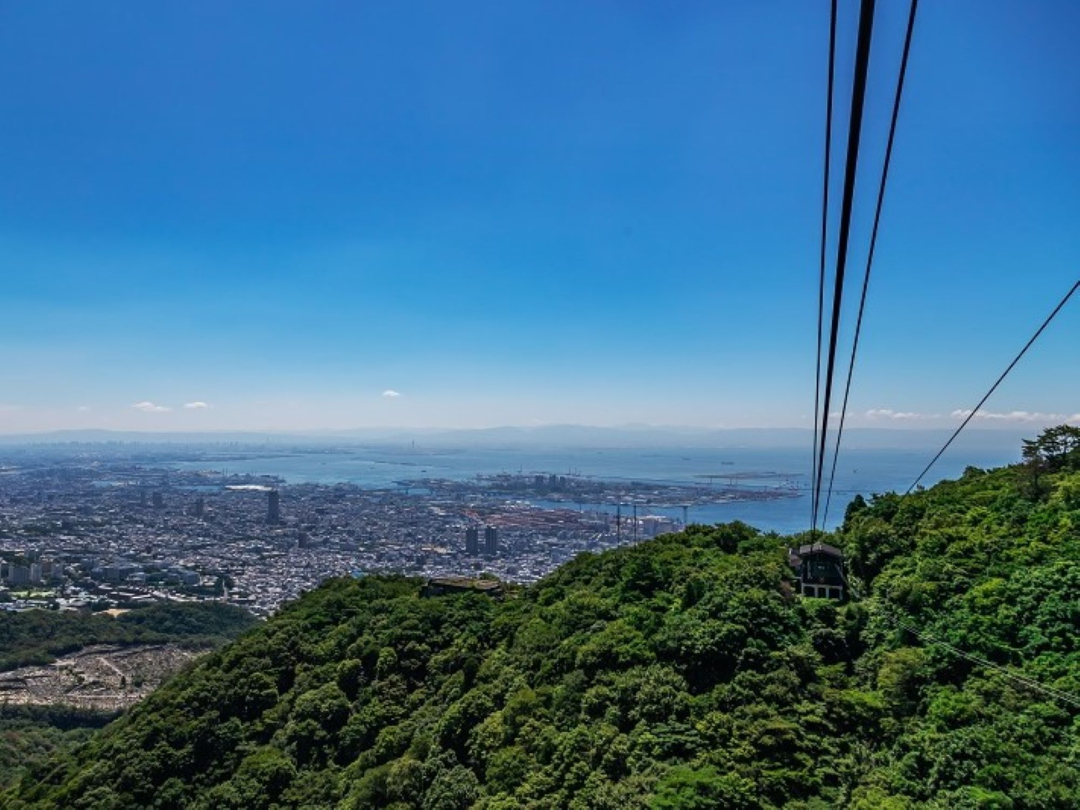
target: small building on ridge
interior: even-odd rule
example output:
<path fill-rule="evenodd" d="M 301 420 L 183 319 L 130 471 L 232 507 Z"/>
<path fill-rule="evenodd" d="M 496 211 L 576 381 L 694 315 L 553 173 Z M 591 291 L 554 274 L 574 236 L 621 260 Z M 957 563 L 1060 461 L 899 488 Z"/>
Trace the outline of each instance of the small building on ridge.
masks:
<path fill-rule="evenodd" d="M 478 579 L 456 576 L 429 578 L 422 590 L 421 595 L 425 597 L 438 596 L 451 593 L 476 592 L 492 596 L 498 596 L 502 594 L 502 583 L 497 580 L 489 579 Z"/>

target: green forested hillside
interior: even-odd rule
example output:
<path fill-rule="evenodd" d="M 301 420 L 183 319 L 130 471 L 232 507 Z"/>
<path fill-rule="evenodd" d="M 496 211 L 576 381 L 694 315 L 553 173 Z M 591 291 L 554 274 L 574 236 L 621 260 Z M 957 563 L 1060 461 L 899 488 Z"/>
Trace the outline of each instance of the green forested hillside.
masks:
<path fill-rule="evenodd" d="M 382 807 L 451 810 L 455 808 L 906 808 L 1074 808 L 1080 805 L 1080 705 L 1080 584 L 1080 463 L 1033 452 L 1027 465 L 987 472 L 978 470 L 909 497 L 889 495 L 850 505 L 843 530 L 829 539 L 846 550 L 859 598 L 845 605 L 794 596 L 784 539 L 738 524 L 690 530 L 619 551 L 579 557 L 533 588 L 512 590 L 499 601 L 475 594 L 423 598 L 417 581 L 384 577 L 329 582 L 163 688 L 76 752 L 37 769 L 0 802 L 9 808 L 161 808 Z M 932 640 L 940 640 L 1002 668 L 998 670 L 959 656 Z M 1064 694 L 1053 695 L 1019 682 L 1019 675 Z"/>

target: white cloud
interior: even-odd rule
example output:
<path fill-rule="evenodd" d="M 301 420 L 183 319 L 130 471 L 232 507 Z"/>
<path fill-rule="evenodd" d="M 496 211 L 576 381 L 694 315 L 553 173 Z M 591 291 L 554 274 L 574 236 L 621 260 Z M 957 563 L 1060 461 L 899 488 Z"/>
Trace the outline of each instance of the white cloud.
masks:
<path fill-rule="evenodd" d="M 172 410 L 170 407 L 159 405 L 149 401 L 142 401 L 132 405 L 131 408 L 148 413 L 158 413 L 167 412 Z"/>
<path fill-rule="evenodd" d="M 387 389 L 381 394 L 385 398 L 398 398 L 403 395 L 398 392 L 391 389 Z"/>
<path fill-rule="evenodd" d="M 887 408 L 877 408 L 866 411 L 865 416 L 869 419 L 914 420 L 923 420 L 940 418 L 940 414 L 930 414 L 915 412 L 910 412 L 898 411 Z"/>
<path fill-rule="evenodd" d="M 974 416 L 975 420 L 1005 421 L 1026 423 L 1035 422 L 1071 422 L 1080 421 L 1080 413 L 1070 415 L 1057 413 L 1032 412 L 1021 410 L 1015 410 L 1008 412 L 993 412 L 980 409 Z M 952 417 L 961 419 L 966 418 L 972 413 L 971 409 L 957 409 L 951 412 Z"/>
<path fill-rule="evenodd" d="M 76 409 L 77 412 L 83 413 L 87 412 L 91 410 L 90 406 L 86 405 L 79 405 Z"/>
<path fill-rule="evenodd" d="M 193 402 L 184 403 L 183 407 L 188 410 L 195 410 L 206 409 L 210 407 L 209 404 L 203 401 L 193 401 Z"/>

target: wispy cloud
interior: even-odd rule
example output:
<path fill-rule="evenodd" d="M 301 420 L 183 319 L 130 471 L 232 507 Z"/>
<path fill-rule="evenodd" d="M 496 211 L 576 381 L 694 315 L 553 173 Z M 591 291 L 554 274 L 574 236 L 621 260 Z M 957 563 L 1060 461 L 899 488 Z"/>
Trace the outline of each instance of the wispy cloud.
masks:
<path fill-rule="evenodd" d="M 975 420 L 1005 421 L 1025 423 L 1034 422 L 1073 422 L 1080 421 L 1080 413 L 1072 414 L 1033 412 L 1021 410 L 1015 410 L 1008 412 L 993 412 L 980 409 L 974 416 Z M 966 418 L 972 414 L 971 409 L 957 409 L 951 412 L 952 417 L 961 419 Z"/>
<path fill-rule="evenodd" d="M 171 408 L 163 405 L 156 404 L 150 401 L 142 401 L 132 405 L 131 408 L 148 413 L 157 413 L 168 412 L 172 410 Z"/>
<path fill-rule="evenodd" d="M 76 409 L 77 412 L 83 413 L 87 412 L 91 410 L 90 406 L 86 405 L 79 405 Z"/>
<path fill-rule="evenodd" d="M 381 394 L 385 398 L 398 398 L 403 395 L 397 391 L 391 389 L 387 389 Z"/>
<path fill-rule="evenodd" d="M 194 401 L 183 404 L 183 407 L 188 410 L 197 410 L 206 409 L 210 407 L 210 405 L 203 401 Z"/>
<path fill-rule="evenodd" d="M 898 411 L 893 409 L 885 408 L 877 408 L 866 411 L 865 416 L 869 419 L 910 420 L 924 420 L 940 418 L 940 414 L 934 414 L 915 412 Z"/>

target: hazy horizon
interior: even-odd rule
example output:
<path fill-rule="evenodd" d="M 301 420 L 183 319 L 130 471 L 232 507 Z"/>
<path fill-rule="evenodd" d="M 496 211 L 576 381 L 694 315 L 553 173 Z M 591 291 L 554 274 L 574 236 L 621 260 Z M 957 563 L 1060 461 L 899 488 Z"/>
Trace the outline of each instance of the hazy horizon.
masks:
<path fill-rule="evenodd" d="M 477 418 L 460 423 L 448 421 L 380 421 L 364 423 L 344 418 L 328 422 L 319 419 L 320 411 L 294 407 L 290 418 L 257 417 L 200 401 L 173 406 L 145 401 L 128 405 L 116 405 L 98 410 L 83 406 L 73 414 L 42 409 L 0 405 L 0 436 L 73 431 L 103 431 L 149 433 L 188 433 L 245 432 L 314 434 L 365 431 L 380 432 L 481 431 L 505 429 L 527 430 L 569 426 L 607 430 L 638 430 L 699 432 L 753 430 L 812 430 L 812 418 L 805 414 L 792 423 L 766 424 L 723 424 L 628 421 L 587 421 L 571 419 L 485 422 Z M 946 413 L 920 413 L 877 408 L 847 413 L 845 430 L 944 431 L 955 429 L 972 411 L 958 407 Z M 1056 424 L 1080 424 L 1080 412 L 1051 413 L 1017 410 L 1005 412 L 982 408 L 975 415 L 967 430 L 1008 431 L 1028 434 Z M 839 413 L 831 413 L 834 429 Z"/>
<path fill-rule="evenodd" d="M 607 448 L 614 449 L 746 448 L 802 450 L 810 453 L 812 431 L 806 428 L 706 428 L 642 425 L 600 426 L 561 424 L 533 426 L 494 426 L 485 428 L 399 427 L 327 429 L 307 431 L 237 430 L 140 431 L 77 429 L 26 433 L 0 433 L 0 445 L 8 447 L 55 444 L 206 445 L 290 446 L 297 449 L 333 446 L 411 445 L 420 452 L 426 448 L 561 448 L 569 451 Z M 845 431 L 844 447 L 849 450 L 928 450 L 938 448 L 953 431 L 947 428 L 907 427 L 852 427 Z M 953 445 L 952 454 L 983 450 L 1014 451 L 1018 454 L 1023 439 L 1034 437 L 1042 427 L 1004 424 L 993 428 L 968 428 Z"/>

